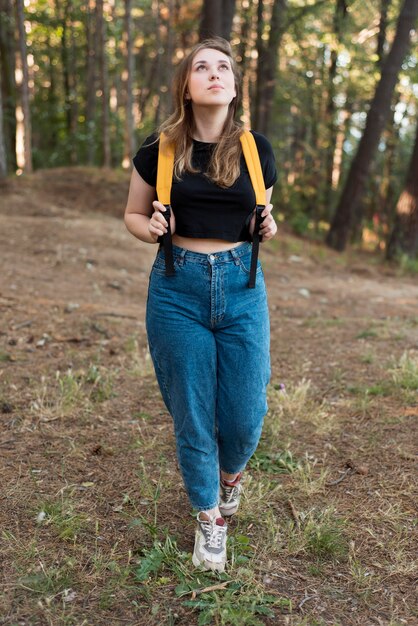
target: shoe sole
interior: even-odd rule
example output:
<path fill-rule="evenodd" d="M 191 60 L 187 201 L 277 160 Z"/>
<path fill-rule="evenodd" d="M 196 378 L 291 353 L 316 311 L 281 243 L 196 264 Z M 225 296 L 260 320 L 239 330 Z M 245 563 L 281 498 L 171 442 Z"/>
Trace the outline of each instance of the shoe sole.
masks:
<path fill-rule="evenodd" d="M 220 512 L 223 518 L 224 517 L 230 517 L 234 515 L 237 511 L 238 509 L 238 505 L 234 507 L 229 509 L 226 509 L 222 507 L 219 507 Z"/>
<path fill-rule="evenodd" d="M 212 562 L 204 560 L 202 561 L 201 562 L 195 553 L 193 553 L 192 560 L 194 566 L 197 567 L 202 566 L 205 570 L 209 570 L 223 572 L 225 569 L 225 563 L 219 562 L 221 563 Z"/>

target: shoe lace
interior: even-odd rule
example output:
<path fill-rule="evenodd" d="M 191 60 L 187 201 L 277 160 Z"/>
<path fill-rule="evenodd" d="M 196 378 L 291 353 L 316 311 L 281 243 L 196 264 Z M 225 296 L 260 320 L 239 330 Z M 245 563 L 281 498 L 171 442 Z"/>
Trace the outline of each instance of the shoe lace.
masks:
<path fill-rule="evenodd" d="M 221 546 L 223 538 L 226 532 L 226 526 L 220 526 L 216 524 L 216 519 L 211 521 L 207 521 L 201 522 L 205 529 L 205 534 L 207 537 L 207 542 L 211 548 L 218 548 Z"/>
<path fill-rule="evenodd" d="M 225 497 L 225 501 L 228 502 L 238 497 L 239 493 L 239 487 L 238 485 L 232 486 L 230 486 L 223 484 L 223 490 Z"/>

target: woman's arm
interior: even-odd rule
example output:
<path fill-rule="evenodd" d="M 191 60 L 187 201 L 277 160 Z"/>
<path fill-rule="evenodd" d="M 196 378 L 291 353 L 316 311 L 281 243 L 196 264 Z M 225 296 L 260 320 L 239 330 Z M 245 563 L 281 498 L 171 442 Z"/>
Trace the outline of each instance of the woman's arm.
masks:
<path fill-rule="evenodd" d="M 167 223 L 161 212 L 165 211 L 164 205 L 156 200 L 156 189 L 144 181 L 144 180 L 134 168 L 132 172 L 127 203 L 124 216 L 125 225 L 132 234 L 139 239 L 147 243 L 156 243 L 159 236 L 167 232 Z M 175 227 L 173 223 L 171 225 L 173 233 Z"/>

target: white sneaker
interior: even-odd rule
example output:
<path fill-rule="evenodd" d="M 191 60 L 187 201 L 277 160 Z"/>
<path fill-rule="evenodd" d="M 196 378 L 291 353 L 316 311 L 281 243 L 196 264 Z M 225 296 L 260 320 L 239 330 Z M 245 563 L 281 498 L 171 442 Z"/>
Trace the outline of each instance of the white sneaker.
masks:
<path fill-rule="evenodd" d="M 226 561 L 227 524 L 222 517 L 215 518 L 215 517 L 210 518 L 206 513 L 200 512 L 197 517 L 198 526 L 196 530 L 194 550 L 192 558 L 193 564 L 197 567 L 201 565 L 207 570 L 214 570 L 224 572 Z"/>
<path fill-rule="evenodd" d="M 224 481 L 221 477 L 220 484 L 220 493 L 219 508 L 222 516 L 225 517 L 231 516 L 237 512 L 239 505 L 242 488 L 241 482 L 242 472 L 240 472 L 237 476 L 234 481 Z"/>

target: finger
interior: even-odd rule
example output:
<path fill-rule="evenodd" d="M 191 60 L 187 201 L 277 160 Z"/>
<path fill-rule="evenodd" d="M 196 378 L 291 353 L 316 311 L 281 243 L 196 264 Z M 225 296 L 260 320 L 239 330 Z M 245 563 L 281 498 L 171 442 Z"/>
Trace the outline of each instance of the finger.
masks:
<path fill-rule="evenodd" d="M 148 228 L 150 233 L 160 236 L 164 235 L 167 231 L 168 230 L 161 226 L 155 226 L 155 225 L 150 223 Z"/>
<path fill-rule="evenodd" d="M 271 204 L 267 204 L 265 208 L 261 214 L 262 217 L 265 217 L 272 213 L 271 212 L 273 208 L 273 205 Z"/>
<path fill-rule="evenodd" d="M 166 210 L 166 208 L 161 202 L 157 201 L 153 201 L 152 204 L 154 208 L 154 210 L 159 211 L 165 212 Z"/>
<path fill-rule="evenodd" d="M 158 222 L 158 223 L 163 225 L 164 226 L 168 226 L 167 221 L 163 215 L 159 212 L 155 212 L 152 217 L 151 220 L 154 222 Z"/>

